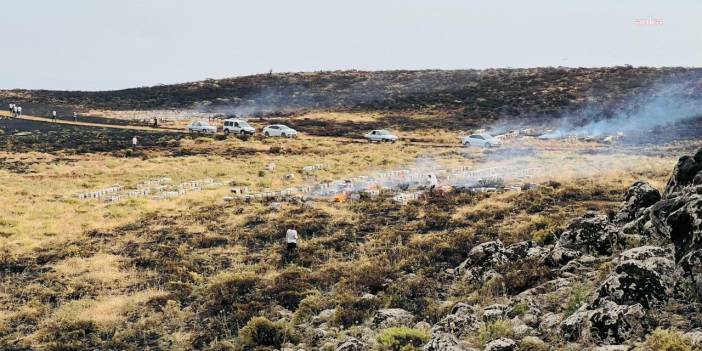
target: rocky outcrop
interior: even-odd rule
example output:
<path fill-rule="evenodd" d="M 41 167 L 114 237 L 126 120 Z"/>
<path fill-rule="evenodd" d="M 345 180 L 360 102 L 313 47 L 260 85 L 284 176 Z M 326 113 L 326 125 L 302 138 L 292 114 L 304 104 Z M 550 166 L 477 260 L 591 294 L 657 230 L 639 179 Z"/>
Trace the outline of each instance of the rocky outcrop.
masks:
<path fill-rule="evenodd" d="M 425 351 L 465 351 L 465 348 L 461 347 L 456 337 L 450 334 L 446 333 L 439 333 L 433 335 L 428 342 L 424 346 L 422 350 Z"/>
<path fill-rule="evenodd" d="M 392 308 L 388 309 L 381 309 L 376 312 L 371 322 L 371 329 L 383 329 L 393 327 L 412 327 L 414 320 L 414 316 L 409 312 L 403 309 L 397 308 Z"/>
<path fill-rule="evenodd" d="M 629 222 L 641 216 L 641 212 L 647 208 L 653 205 L 661 199 L 661 195 L 659 191 L 644 181 L 637 181 L 627 189 L 624 199 L 624 203 L 614 218 L 614 223 L 624 223 Z"/>
<path fill-rule="evenodd" d="M 612 302 L 607 301 L 602 303 L 600 307 L 592 309 L 581 308 L 562 322 L 561 327 L 562 334 L 565 340 L 570 341 L 576 341 L 582 339 L 592 339 L 602 344 L 619 344 L 625 342 L 634 340 L 643 336 L 646 329 L 643 318 L 645 314 L 644 309 L 640 304 L 632 305 L 618 305 Z"/>
<path fill-rule="evenodd" d="M 517 345 L 515 341 L 511 339 L 507 338 L 501 338 L 488 342 L 485 347 L 483 351 L 517 351 Z"/>
<path fill-rule="evenodd" d="M 679 159 L 666 185 L 663 195 L 666 198 L 670 197 L 674 194 L 683 191 L 688 186 L 692 185 L 695 178 L 702 169 L 702 149 L 693 156 L 684 156 Z"/>
<path fill-rule="evenodd" d="M 558 245 L 566 248 L 580 251 L 587 254 L 604 255 L 611 255 L 620 245 L 619 228 L 610 223 L 606 216 L 598 214 L 594 212 L 588 212 L 587 214 L 571 223 L 567 229 L 561 235 L 558 240 Z"/>
<path fill-rule="evenodd" d="M 639 248 L 622 253 L 621 257 L 626 258 L 615 267 L 614 271 L 603 283 L 598 290 L 597 302 L 608 300 L 620 304 L 640 304 L 647 308 L 660 305 L 668 301 L 675 283 L 674 278 L 675 265 L 673 261 L 665 257 L 657 256 L 661 254 L 666 255 L 667 251 L 655 247 Z"/>
<path fill-rule="evenodd" d="M 336 348 L 336 351 L 363 351 L 368 349 L 368 348 L 365 343 L 358 339 L 352 337 L 348 339 L 343 343 Z"/>
<path fill-rule="evenodd" d="M 486 275 L 490 269 L 504 264 L 509 261 L 505 253 L 505 248 L 500 240 L 482 243 L 474 247 L 469 251 L 468 256 L 456 269 L 456 273 L 462 276 L 469 282 L 483 282 Z"/>
<path fill-rule="evenodd" d="M 458 303 L 452 308 L 451 312 L 439 321 L 432 329 L 432 334 L 450 333 L 458 337 L 462 336 L 479 329 L 481 325 L 481 323 L 476 315 L 476 311 L 472 306 L 462 303 Z"/>

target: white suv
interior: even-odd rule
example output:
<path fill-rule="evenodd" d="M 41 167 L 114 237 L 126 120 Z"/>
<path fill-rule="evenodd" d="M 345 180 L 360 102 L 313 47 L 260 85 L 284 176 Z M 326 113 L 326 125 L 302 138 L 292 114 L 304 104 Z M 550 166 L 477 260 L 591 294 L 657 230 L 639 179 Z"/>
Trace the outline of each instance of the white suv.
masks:
<path fill-rule="evenodd" d="M 399 139 L 398 138 L 397 136 L 390 133 L 389 131 L 385 130 L 373 130 L 366 134 L 365 135 L 365 136 L 369 141 L 374 142 L 395 142 Z"/>
<path fill-rule="evenodd" d="M 255 128 L 249 125 L 246 121 L 239 119 L 225 119 L 224 121 L 223 130 L 226 135 L 230 134 L 251 135 L 255 134 Z"/>
<path fill-rule="evenodd" d="M 461 143 L 465 146 L 493 147 L 498 146 L 502 144 L 502 142 L 494 137 L 488 134 L 475 134 L 463 137 Z"/>

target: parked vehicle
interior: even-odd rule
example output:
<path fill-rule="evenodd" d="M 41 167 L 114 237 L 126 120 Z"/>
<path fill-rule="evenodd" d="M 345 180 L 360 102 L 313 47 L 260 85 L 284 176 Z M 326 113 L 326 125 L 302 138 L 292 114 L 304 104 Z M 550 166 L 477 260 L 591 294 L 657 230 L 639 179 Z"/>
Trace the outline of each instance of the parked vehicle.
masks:
<path fill-rule="evenodd" d="M 390 133 L 389 131 L 385 130 L 373 130 L 365 134 L 365 138 L 372 142 L 395 142 L 399 139 L 398 138 L 397 136 Z"/>
<path fill-rule="evenodd" d="M 488 134 L 483 133 L 481 134 L 475 134 L 463 137 L 461 142 L 465 146 L 492 147 L 501 146 L 502 142 L 494 137 Z"/>
<path fill-rule="evenodd" d="M 297 137 L 298 134 L 297 131 L 285 125 L 278 124 L 268 126 L 263 129 L 263 134 L 267 137 L 273 137 L 277 136 L 293 138 L 291 137 Z"/>
<path fill-rule="evenodd" d="M 238 134 L 243 136 L 246 135 L 253 135 L 255 132 L 255 128 L 249 125 L 245 120 L 237 119 L 225 119 L 224 122 L 223 128 L 225 135 L 232 134 Z"/>
<path fill-rule="evenodd" d="M 187 132 L 192 133 L 215 134 L 217 131 L 217 127 L 209 124 L 207 121 L 194 121 L 187 126 Z"/>

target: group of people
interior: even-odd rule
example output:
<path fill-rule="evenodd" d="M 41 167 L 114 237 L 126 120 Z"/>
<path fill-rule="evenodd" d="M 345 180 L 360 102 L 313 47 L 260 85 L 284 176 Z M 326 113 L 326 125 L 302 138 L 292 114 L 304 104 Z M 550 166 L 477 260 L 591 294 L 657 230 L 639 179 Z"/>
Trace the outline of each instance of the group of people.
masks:
<path fill-rule="evenodd" d="M 22 114 L 22 107 L 16 104 L 12 103 L 10 103 L 9 106 L 9 110 L 12 117 L 13 118 L 17 118 L 21 116 Z"/>

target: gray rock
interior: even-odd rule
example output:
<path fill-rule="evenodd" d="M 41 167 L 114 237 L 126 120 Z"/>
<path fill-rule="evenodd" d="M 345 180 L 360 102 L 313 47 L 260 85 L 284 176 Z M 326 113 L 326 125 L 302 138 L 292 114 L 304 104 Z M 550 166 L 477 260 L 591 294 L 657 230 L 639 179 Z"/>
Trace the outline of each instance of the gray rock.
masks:
<path fill-rule="evenodd" d="M 469 251 L 468 256 L 455 270 L 457 274 L 463 277 L 470 282 L 483 282 L 485 279 L 484 274 L 491 268 L 507 263 L 508 259 L 505 253 L 505 247 L 500 240 L 482 243 L 474 247 Z"/>
<path fill-rule="evenodd" d="M 483 315 L 483 320 L 487 322 L 496 320 L 501 319 L 505 317 L 508 306 L 500 304 L 494 304 L 488 306 L 484 308 Z"/>
<path fill-rule="evenodd" d="M 598 290 L 596 304 L 604 300 L 609 300 L 619 304 L 633 305 L 638 303 L 647 308 L 659 306 L 668 301 L 675 284 L 675 265 L 671 260 L 661 257 L 651 257 L 644 260 L 627 260 L 618 264 L 613 272 L 602 284 Z M 654 251 L 649 249 L 648 253 Z"/>
<path fill-rule="evenodd" d="M 559 313 L 558 314 L 549 312 L 543 315 L 540 322 L 539 326 L 539 330 L 545 332 L 549 332 L 553 330 L 556 326 L 560 324 L 563 319 L 563 315 Z"/>
<path fill-rule="evenodd" d="M 336 351 L 363 351 L 368 349 L 365 343 L 364 343 L 358 339 L 351 337 L 350 338 L 336 348 Z"/>
<path fill-rule="evenodd" d="M 312 323 L 316 325 L 323 323 L 329 322 L 334 316 L 336 311 L 336 309 L 327 309 L 323 310 L 313 318 Z"/>
<path fill-rule="evenodd" d="M 700 348 L 702 349 L 702 331 L 691 331 L 693 332 L 688 332 L 684 334 L 684 337 L 688 338 L 690 340 L 693 347 Z"/>
<path fill-rule="evenodd" d="M 632 347 L 628 345 L 607 345 L 603 346 L 599 346 L 595 348 L 595 351 L 628 351 L 632 349 Z"/>
<path fill-rule="evenodd" d="M 695 287 L 702 290 L 702 248 L 691 252 L 686 255 L 680 260 L 679 265 L 682 269 L 686 277 L 690 279 Z"/>
<path fill-rule="evenodd" d="M 414 322 L 414 316 L 409 312 L 403 309 L 397 308 L 392 308 L 388 309 L 381 309 L 376 312 L 371 322 L 371 327 L 374 329 L 383 329 L 393 327 L 402 327 L 400 326 L 410 327 Z"/>
<path fill-rule="evenodd" d="M 483 351 L 517 351 L 517 345 L 515 341 L 511 339 L 507 338 L 499 338 L 501 339 L 494 340 L 487 343 Z"/>
<path fill-rule="evenodd" d="M 663 193 L 664 198 L 670 198 L 673 194 L 684 190 L 687 186 L 692 185 L 695 177 L 702 169 L 702 149 L 693 156 L 684 156 L 680 158 L 673 170 L 672 174 L 667 183 Z"/>
<path fill-rule="evenodd" d="M 482 324 L 475 315 L 475 311 L 473 307 L 463 303 L 457 303 L 452 309 L 451 313 L 447 315 L 432 327 L 432 334 L 445 333 L 451 334 L 460 337 L 474 331 L 478 330 Z"/>
<path fill-rule="evenodd" d="M 439 333 L 437 334 L 433 334 L 430 340 L 423 346 L 423 351 L 465 351 L 464 347 L 461 347 L 457 339 L 453 335 L 445 333 Z"/>
<path fill-rule="evenodd" d="M 670 237 L 675 247 L 675 257 L 677 262 L 683 257 L 691 252 L 702 248 L 702 197 L 698 195 L 693 195 L 688 198 L 685 205 L 671 213 L 665 220 L 665 224 L 669 227 Z"/>
<path fill-rule="evenodd" d="M 587 214 L 571 223 L 567 229 L 561 235 L 558 240 L 558 246 L 576 250 L 589 254 L 602 255 L 611 255 L 617 248 L 621 246 L 619 235 L 619 229 L 608 221 L 607 217 L 593 212 L 588 212 Z"/>
<path fill-rule="evenodd" d="M 653 205 L 661 199 L 661 195 L 659 191 L 644 181 L 637 181 L 626 190 L 624 201 L 625 201 L 620 210 L 615 216 L 614 221 L 616 223 L 626 223 L 635 219 L 641 215 L 641 211 Z"/>
<path fill-rule="evenodd" d="M 566 341 L 577 341 L 583 339 L 592 339 L 596 341 L 600 344 L 613 345 L 640 339 L 644 336 L 647 328 L 644 324 L 644 311 L 643 306 L 639 304 L 633 305 L 618 305 L 609 301 L 605 301 L 600 308 L 589 310 L 582 308 L 564 320 L 560 327 L 563 336 Z"/>

